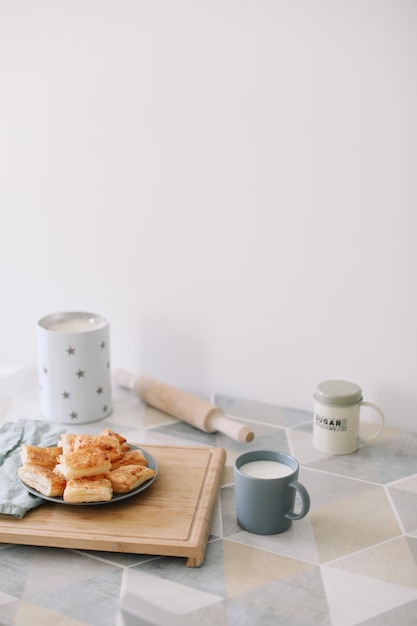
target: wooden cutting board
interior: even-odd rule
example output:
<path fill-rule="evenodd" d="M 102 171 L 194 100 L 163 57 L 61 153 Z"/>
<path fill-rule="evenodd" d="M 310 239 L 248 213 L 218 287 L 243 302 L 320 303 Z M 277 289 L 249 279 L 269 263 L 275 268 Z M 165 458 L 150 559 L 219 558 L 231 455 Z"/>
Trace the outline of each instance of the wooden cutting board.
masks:
<path fill-rule="evenodd" d="M 152 454 L 158 465 L 158 476 L 152 485 L 141 493 L 121 501 L 102 505 L 82 506 L 66 505 L 48 502 L 29 512 L 20 520 L 10 516 L 0 515 L 0 542 L 8 543 L 66 548 L 170 556 L 185 557 L 187 567 L 199 567 L 203 562 L 207 544 L 212 514 L 223 475 L 226 456 L 225 449 L 212 447 L 184 447 L 135 444 Z"/>

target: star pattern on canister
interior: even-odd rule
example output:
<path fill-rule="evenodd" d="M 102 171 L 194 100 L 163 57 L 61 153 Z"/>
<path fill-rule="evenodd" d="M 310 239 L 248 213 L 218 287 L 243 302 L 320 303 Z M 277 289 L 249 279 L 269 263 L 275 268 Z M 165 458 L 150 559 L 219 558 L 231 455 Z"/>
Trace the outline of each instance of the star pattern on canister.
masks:
<path fill-rule="evenodd" d="M 81 342 L 75 336 L 69 341 L 62 343 L 51 344 L 45 354 L 41 354 L 40 367 L 40 389 L 43 406 L 42 411 L 47 419 L 67 423 L 76 422 L 80 423 L 93 421 L 101 419 L 111 412 L 111 382 L 109 352 L 109 343 L 106 337 L 95 337 L 92 342 L 83 335 Z"/>

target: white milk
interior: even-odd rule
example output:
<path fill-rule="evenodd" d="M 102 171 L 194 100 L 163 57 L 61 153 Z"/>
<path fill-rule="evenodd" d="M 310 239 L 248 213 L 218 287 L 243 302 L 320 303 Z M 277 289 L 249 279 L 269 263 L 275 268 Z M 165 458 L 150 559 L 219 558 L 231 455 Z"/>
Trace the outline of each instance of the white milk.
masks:
<path fill-rule="evenodd" d="M 246 463 L 240 466 L 239 469 L 244 474 L 257 478 L 270 479 L 283 477 L 292 474 L 294 470 L 286 464 L 280 462 L 267 460 L 259 460 Z"/>
<path fill-rule="evenodd" d="M 93 318 L 88 318 L 74 317 L 52 324 L 48 326 L 48 330 L 61 332 L 72 333 L 86 332 L 99 328 L 97 323 Z"/>

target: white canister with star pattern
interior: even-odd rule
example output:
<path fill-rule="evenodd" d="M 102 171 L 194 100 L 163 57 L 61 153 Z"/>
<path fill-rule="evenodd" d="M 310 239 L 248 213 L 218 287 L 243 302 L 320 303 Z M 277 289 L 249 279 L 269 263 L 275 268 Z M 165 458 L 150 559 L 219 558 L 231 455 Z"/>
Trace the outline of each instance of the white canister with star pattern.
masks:
<path fill-rule="evenodd" d="M 106 417 L 112 412 L 109 321 L 101 315 L 85 312 L 60 312 L 43 317 L 38 323 L 38 346 L 41 411 L 44 419 L 52 422 L 78 424 L 96 421 Z"/>

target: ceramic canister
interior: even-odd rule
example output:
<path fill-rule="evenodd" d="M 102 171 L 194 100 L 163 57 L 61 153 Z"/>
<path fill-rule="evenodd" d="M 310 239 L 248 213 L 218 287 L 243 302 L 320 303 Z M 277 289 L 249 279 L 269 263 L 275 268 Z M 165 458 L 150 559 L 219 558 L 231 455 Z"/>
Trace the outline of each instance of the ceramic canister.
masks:
<path fill-rule="evenodd" d="M 314 396 L 313 446 L 319 451 L 329 454 L 348 454 L 356 451 L 359 447 L 360 427 L 360 408 L 365 405 L 376 411 L 380 422 L 378 429 L 370 436 L 362 439 L 367 440 L 375 438 L 382 432 L 384 425 L 384 415 L 378 406 L 370 402 L 363 401 L 361 388 L 356 384 L 348 381 L 338 380 L 328 380 L 317 385 Z"/>
<path fill-rule="evenodd" d="M 41 412 L 45 419 L 54 422 L 77 424 L 101 420 L 112 412 L 109 321 L 101 315 L 85 312 L 65 312 L 52 314 L 42 318 L 38 323 L 38 350 Z"/>

